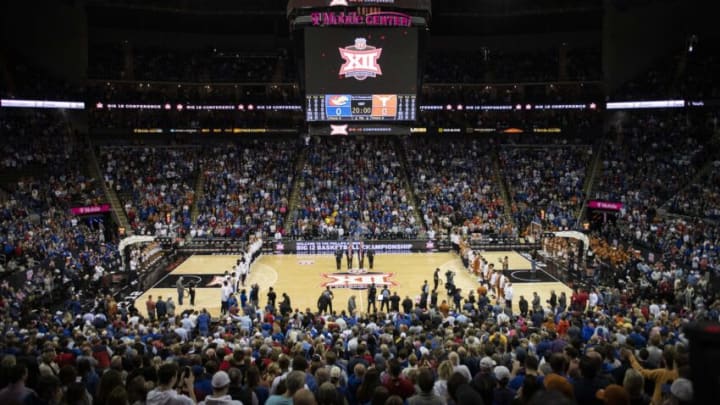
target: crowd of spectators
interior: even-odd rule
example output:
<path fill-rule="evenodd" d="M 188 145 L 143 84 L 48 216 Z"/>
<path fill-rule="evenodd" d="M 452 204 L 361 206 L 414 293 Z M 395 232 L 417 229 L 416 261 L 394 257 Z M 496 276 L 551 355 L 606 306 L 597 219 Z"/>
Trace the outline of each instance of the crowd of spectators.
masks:
<path fill-rule="evenodd" d="M 203 195 L 197 202 L 199 214 L 190 231 L 190 236 L 219 236 L 244 237 L 259 231 L 268 236 L 285 235 L 284 221 L 288 211 L 288 200 L 295 170 L 293 154 L 297 146 L 297 141 L 257 140 L 251 143 L 221 146 L 204 151 L 202 164 L 203 176 Z"/>
<path fill-rule="evenodd" d="M 706 286 L 698 287 L 699 280 L 716 268 L 720 254 L 720 227 L 705 216 L 713 211 L 711 186 L 703 187 L 703 183 L 710 180 L 715 173 L 713 165 L 693 183 L 688 183 L 712 154 L 701 129 L 689 117 L 678 114 L 649 113 L 631 116 L 622 127 L 606 145 L 602 166 L 592 198 L 623 202 L 622 209 L 593 234 L 592 244 L 599 277 L 622 281 L 618 288 L 632 288 L 647 296 L 661 290 L 664 301 L 673 302 L 683 298 L 686 307 L 708 308 L 696 304 L 698 288 L 714 294 L 713 289 Z M 668 201 L 670 210 L 691 215 L 683 217 L 662 214 L 661 206 Z M 691 202 L 707 196 L 707 204 Z"/>
<path fill-rule="evenodd" d="M 622 202 L 633 221 L 647 221 L 646 214 L 649 210 L 654 211 L 683 187 L 688 179 L 692 179 L 706 156 L 704 143 L 701 134 L 687 117 L 679 114 L 661 113 L 643 113 L 630 116 L 614 134 L 609 134 L 603 153 L 604 160 L 593 193 L 594 199 Z"/>
<path fill-rule="evenodd" d="M 700 39 L 690 37 L 686 45 L 668 54 L 657 57 L 648 68 L 640 72 L 637 76 L 623 84 L 612 96 L 612 100 L 662 100 L 666 99 L 705 100 L 717 99 L 720 95 L 720 84 L 715 73 L 720 67 L 720 50 L 715 43 Z"/>
<path fill-rule="evenodd" d="M 106 201 L 98 180 L 87 175 L 81 140 L 77 138 L 61 114 L 48 112 L 2 112 L 5 158 L 3 165 L 3 185 L 6 189 L 5 196 L 0 202 L 0 247 L 3 260 L 0 267 L 11 279 L 17 275 L 23 279 L 19 283 L 4 279 L 0 291 L 6 310 L 17 316 L 30 310 L 33 305 L 45 305 L 55 296 L 61 296 L 67 284 L 76 289 L 96 283 L 108 272 L 119 267 L 119 257 L 111 225 L 99 217 L 77 217 L 70 212 L 71 207 L 95 205 Z"/>
<path fill-rule="evenodd" d="M 706 154 L 687 121 L 672 115 L 645 114 L 632 117 L 606 146 L 594 196 L 626 203 L 616 222 L 608 222 L 592 236 L 594 287 L 558 302 L 546 296 L 530 310 L 510 305 L 480 286 L 476 295 L 461 297 L 461 304 L 410 302 L 409 307 L 375 314 L 339 310 L 332 314 L 295 310 L 280 315 L 274 305 L 262 307 L 251 299 L 215 321 L 200 307 L 170 316 L 147 317 L 133 305 L 99 297 L 91 309 L 82 308 L 74 295 L 58 313 L 21 306 L 32 292 L 2 285 L 0 307 L 4 375 L 0 399 L 10 395 L 104 403 L 160 403 L 183 392 L 189 402 L 217 403 L 222 396 L 258 405 L 295 401 L 322 404 L 378 404 L 429 401 L 436 404 L 533 403 L 564 400 L 570 403 L 608 403 L 607 397 L 618 394 L 642 403 L 660 404 L 664 398 L 687 401 L 692 397 L 687 341 L 682 328 L 689 320 L 718 319 L 720 306 L 710 280 L 720 254 L 720 227 L 698 218 L 659 217 L 655 208 L 683 187 L 682 179 L 694 176 Z M 306 144 L 307 161 L 294 180 L 295 141 L 253 141 L 213 147 L 102 147 L 99 152 L 105 182 L 119 193 L 135 231 L 144 234 L 242 237 L 254 231 L 304 237 L 413 237 L 427 228 L 428 235 L 449 233 L 454 227 L 487 234 L 518 235 L 506 216 L 498 180 L 506 180 L 519 213 L 517 224 L 542 216 L 547 227 L 571 226 L 591 155 L 582 138 L 575 144 L 531 146 L 536 137 L 506 139 L 498 144 L 461 136 L 437 140 L 426 137 L 318 138 Z M 106 242 L 103 226 L 68 216 L 69 201 L 98 202 L 102 195 L 97 183 L 83 176 L 78 144 L 68 134 L 64 144 L 25 145 L 37 161 L 53 163 L 53 175 L 43 180 L 20 180 L 2 209 L 2 241 L 6 254 L 26 257 L 27 266 L 36 266 L 29 281 L 45 293 L 56 291 L 58 282 L 89 286 L 119 261 L 115 246 Z M 299 180 L 299 205 L 289 230 L 282 221 L 289 208 L 290 186 Z M 198 178 L 203 182 L 203 197 L 198 203 L 199 220 L 193 224 L 190 213 Z M 699 183 L 711 185 L 717 171 L 715 165 Z M 68 128 L 55 122 L 59 136 Z M 17 130 L 11 118 L 6 128 Z M 39 123 L 51 116 L 35 116 Z"/>
<path fill-rule="evenodd" d="M 255 53 L 227 51 L 214 48 L 175 50 L 164 48 L 106 44 L 93 44 L 90 49 L 89 77 L 93 79 L 151 81 L 212 83 L 228 82 L 232 83 L 261 82 L 289 82 L 294 80 L 296 76 L 295 67 L 291 63 L 286 49 L 271 53 Z"/>
<path fill-rule="evenodd" d="M 297 84 L 238 84 L 216 83 L 211 84 L 179 83 L 125 81 L 100 81 L 94 80 L 89 82 L 88 89 L 89 98 L 95 102 L 112 103 L 129 103 L 133 104 L 144 103 L 186 103 L 195 105 L 210 104 L 247 104 L 251 103 L 260 104 L 300 104 L 300 97 Z"/>
<path fill-rule="evenodd" d="M 717 186 L 720 182 L 720 161 L 715 160 L 711 163 L 704 173 L 687 187 L 674 194 L 669 202 L 669 210 L 674 213 L 695 217 L 707 218 L 715 221 L 720 220 L 720 195 Z"/>
<path fill-rule="evenodd" d="M 298 178 L 300 185 L 300 194 L 294 222 L 290 227 L 290 234 L 294 237 L 327 237 L 360 236 L 364 238 L 407 238 L 417 236 L 422 228 L 421 224 L 416 223 L 415 209 L 394 139 L 389 137 L 345 138 L 325 138 L 314 138 L 308 145 L 307 159 Z"/>
<path fill-rule="evenodd" d="M 0 68 L 4 72 L 0 80 L 0 97 L 14 99 L 70 100 L 82 101 L 85 93 L 84 88 L 80 83 L 71 83 L 58 77 L 55 73 L 39 68 L 26 58 L 5 48 L 0 51 Z"/>
<path fill-rule="evenodd" d="M 683 319 L 691 319 L 694 315 L 693 310 L 702 313 L 716 310 L 717 289 L 714 285 L 720 254 L 720 228 L 714 224 L 710 224 L 699 219 L 685 219 L 664 217 L 655 219 L 652 224 L 645 229 L 638 227 L 630 229 L 622 224 L 607 224 L 604 230 L 591 238 L 591 245 L 594 255 L 593 259 L 594 279 L 597 284 L 616 288 L 643 299 L 652 299 L 659 305 L 683 307 L 677 315 Z"/>
<path fill-rule="evenodd" d="M 562 83 L 481 84 L 450 83 L 436 84 L 427 83 L 423 85 L 421 98 L 424 104 L 450 104 L 454 106 L 460 104 L 464 106 L 471 105 L 483 105 L 539 103 L 559 104 L 576 103 L 597 103 L 604 98 L 603 84 L 596 83 L 564 82 Z"/>
<path fill-rule="evenodd" d="M 574 229 L 579 210 L 585 199 L 584 194 L 585 178 L 592 156 L 592 148 L 585 146 L 573 146 L 567 147 L 558 146 L 554 147 L 504 147 L 499 149 L 499 164 L 510 193 L 515 221 L 520 229 L 526 229 L 533 221 L 542 224 L 544 229 L 553 230 Z"/>
<path fill-rule="evenodd" d="M 200 149 L 196 147 L 107 147 L 100 150 L 101 169 L 107 186 L 116 192 L 122 203 L 134 233 L 139 235 L 182 236 L 186 235 L 191 225 L 190 210 L 195 197 L 195 187 L 198 176 Z"/>
<path fill-rule="evenodd" d="M 655 219 L 649 224 L 642 224 L 634 226 L 625 224 L 620 224 L 620 230 L 616 231 L 617 239 L 612 239 L 610 243 L 617 246 L 622 244 L 628 247 L 634 245 L 645 249 L 655 257 L 667 257 L 677 261 L 681 265 L 697 270 L 700 266 L 713 268 L 717 266 L 720 255 L 720 228 L 716 223 L 708 222 L 700 218 L 686 218 L 663 217 Z"/>
<path fill-rule="evenodd" d="M 428 230 L 438 235 L 448 235 L 452 227 L 463 227 L 469 233 L 480 233 L 488 235 L 517 236 L 517 232 L 504 216 L 504 203 L 494 175 L 493 156 L 488 146 L 476 139 L 471 140 L 456 138 L 448 142 L 440 142 L 426 138 L 408 138 L 403 145 L 407 155 L 408 173 L 418 205 L 418 209 Z"/>
<path fill-rule="evenodd" d="M 611 286 L 575 290 L 571 296 L 539 296 L 513 310 L 484 286 L 450 306 L 445 298 L 429 304 L 407 300 L 386 312 L 364 313 L 339 305 L 332 314 L 295 309 L 281 315 L 273 302 L 255 298 L 234 306 L 219 322 L 213 321 L 204 309 L 189 309 L 180 313 L 146 312 L 107 297 L 98 297 L 93 308 L 83 311 L 72 298 L 65 309 L 53 313 L 43 309 L 33 312 L 26 320 L 29 324 L 3 324 L 3 387 L 0 397 L 18 399 L 26 403 L 105 403 L 110 404 L 217 403 L 280 404 L 459 404 L 633 404 L 691 403 L 694 393 L 689 361 L 689 341 L 682 328 L 691 320 L 718 319 L 720 306 L 704 275 L 680 282 L 683 287 L 675 299 L 667 299 L 662 290 L 622 288 Z"/>
<path fill-rule="evenodd" d="M 720 308 L 710 280 L 720 254 L 720 227 L 701 218 L 658 216 L 657 208 L 670 198 L 670 210 L 693 217 L 716 218 L 717 165 L 686 188 L 707 156 L 705 138 L 685 116 L 655 113 L 634 115 L 605 143 L 601 168 L 593 196 L 626 204 L 615 222 L 606 223 L 591 237 L 595 288 L 574 295 L 569 305 L 514 311 L 484 292 L 451 310 L 447 304 L 380 314 L 319 314 L 308 311 L 279 316 L 273 308 L 248 307 L 216 325 L 203 310 L 151 321 L 131 306 L 99 298 L 94 309 L 81 310 L 74 296 L 61 312 L 33 311 L 27 304 L 41 295 L 54 296 L 60 285 L 71 284 L 70 292 L 98 285 L 103 275 L 120 264 L 116 246 L 106 239 L 105 224 L 69 216 L 71 204 L 93 205 L 103 198 L 98 184 L 84 174 L 80 147 L 66 123 L 54 114 L 4 114 L 4 167 L 19 170 L 37 164 L 54 168 L 51 177 L 19 179 L 3 203 L 1 242 L 12 265 L 30 270 L 24 287 L 0 286 L 0 304 L 5 391 L 1 395 L 59 396 L 84 398 L 106 403 L 156 402 L 172 395 L 175 382 L 185 386 L 188 397 L 209 402 L 225 394 L 252 404 L 276 403 L 297 392 L 313 403 L 402 403 L 431 398 L 436 403 L 501 403 L 505 397 L 524 404 L 561 394 L 571 403 L 598 403 L 611 393 L 658 405 L 663 397 L 686 401 L 692 395 L 683 325 L 690 320 L 717 319 Z M 299 237 L 414 237 L 426 228 L 429 236 L 458 227 L 485 234 L 518 235 L 506 217 L 497 179 L 507 182 L 518 228 L 538 218 L 547 227 L 572 227 L 591 151 L 583 145 L 516 146 L 539 141 L 504 139 L 494 157 L 491 143 L 458 138 L 441 141 L 425 138 L 411 138 L 315 139 L 307 146 L 307 161 L 300 176 L 300 205 L 288 230 L 284 222 L 294 170 L 292 142 L 258 142 L 220 148 L 102 148 L 101 157 L 104 180 L 119 193 L 135 231 L 146 234 L 242 237 L 254 231 Z M 198 176 L 203 176 L 203 195 L 196 224 L 189 217 Z M 295 372 L 273 389 L 274 376 L 285 374 L 289 365 Z M 22 389 L 25 382 L 37 392 Z M 180 373 L 187 364 L 191 374 Z"/>
<path fill-rule="evenodd" d="M 541 50 L 512 52 L 487 48 L 471 52 L 434 51 L 430 53 L 426 61 L 424 81 L 428 83 L 501 83 L 550 82 L 561 80 L 578 81 L 602 80 L 600 52 L 600 48 L 571 49 L 567 51 L 564 69 L 560 66 L 560 49 L 552 48 Z"/>
<path fill-rule="evenodd" d="M 72 140 L 72 129 L 66 121 L 58 117 L 58 113 L 37 111 L 32 112 L 3 109 L 0 113 L 0 127 L 3 133 L 3 143 L 0 147 L 0 167 L 6 170 L 21 170 L 29 166 L 49 166 L 67 161 L 70 154 L 77 151 L 72 150 L 75 144 Z"/>

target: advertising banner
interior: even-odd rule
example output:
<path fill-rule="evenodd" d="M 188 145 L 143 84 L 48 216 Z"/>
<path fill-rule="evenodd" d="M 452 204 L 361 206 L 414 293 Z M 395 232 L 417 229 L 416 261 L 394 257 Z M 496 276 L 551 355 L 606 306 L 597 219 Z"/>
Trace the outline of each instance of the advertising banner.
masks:
<path fill-rule="evenodd" d="M 101 204 L 99 205 L 88 206 L 80 207 L 75 207 L 70 209 L 73 215 L 81 215 L 96 214 L 110 212 L 111 208 L 110 204 Z"/>
<path fill-rule="evenodd" d="M 619 202 L 615 202 L 596 200 L 590 200 L 588 203 L 588 208 L 592 209 L 596 209 L 614 211 L 620 211 L 623 207 L 623 203 Z"/>
<path fill-rule="evenodd" d="M 330 254 L 334 252 L 339 248 L 345 252 L 348 247 L 348 243 L 352 243 L 352 250 L 359 251 L 361 242 L 364 250 L 371 248 L 375 250 L 376 254 L 419 252 L 436 251 L 436 242 L 429 240 L 399 240 L 377 241 L 352 242 L 342 241 L 306 241 L 284 240 L 274 242 L 273 249 L 275 253 L 296 254 Z"/>

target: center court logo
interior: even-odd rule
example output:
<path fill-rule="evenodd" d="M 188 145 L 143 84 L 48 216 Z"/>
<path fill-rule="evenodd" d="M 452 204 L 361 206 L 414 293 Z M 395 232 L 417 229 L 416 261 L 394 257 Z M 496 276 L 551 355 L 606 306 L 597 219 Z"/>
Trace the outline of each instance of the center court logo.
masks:
<path fill-rule="evenodd" d="M 352 272 L 345 273 L 324 273 L 320 275 L 325 279 L 321 283 L 321 288 L 329 287 L 334 288 L 364 289 L 369 288 L 373 283 L 379 288 L 384 286 L 395 287 L 400 285 L 393 280 L 394 273 L 369 272 L 359 274 Z"/>
<path fill-rule="evenodd" d="M 357 80 L 364 80 L 370 77 L 375 77 L 382 74 L 382 70 L 377 61 L 380 57 L 382 52 L 382 48 L 376 48 L 367 44 L 366 38 L 355 38 L 355 44 L 344 48 L 338 48 L 340 55 L 345 62 L 340 68 L 339 75 L 346 78 L 351 77 Z"/>

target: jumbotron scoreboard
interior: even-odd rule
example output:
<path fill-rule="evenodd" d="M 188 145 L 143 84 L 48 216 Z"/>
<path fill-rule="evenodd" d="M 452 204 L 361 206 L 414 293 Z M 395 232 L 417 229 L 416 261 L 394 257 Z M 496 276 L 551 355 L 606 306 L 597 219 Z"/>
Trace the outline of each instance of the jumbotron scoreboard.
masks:
<path fill-rule="evenodd" d="M 416 28 L 408 27 L 322 28 L 313 27 L 305 29 L 305 64 L 306 118 L 308 122 L 323 121 L 412 121 L 416 120 L 418 83 L 417 73 L 418 57 L 418 34 Z"/>

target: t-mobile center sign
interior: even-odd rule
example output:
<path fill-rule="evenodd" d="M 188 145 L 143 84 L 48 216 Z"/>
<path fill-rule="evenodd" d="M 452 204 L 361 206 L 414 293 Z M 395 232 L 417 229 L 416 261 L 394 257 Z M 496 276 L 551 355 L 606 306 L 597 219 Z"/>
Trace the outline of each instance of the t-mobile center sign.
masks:
<path fill-rule="evenodd" d="M 311 17 L 313 26 L 370 26 L 393 27 L 410 27 L 412 22 L 412 17 L 408 14 L 397 12 L 379 12 L 366 14 L 364 15 L 357 12 L 334 12 L 312 12 Z"/>

